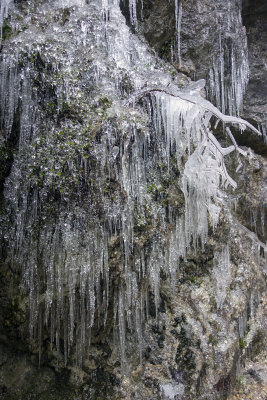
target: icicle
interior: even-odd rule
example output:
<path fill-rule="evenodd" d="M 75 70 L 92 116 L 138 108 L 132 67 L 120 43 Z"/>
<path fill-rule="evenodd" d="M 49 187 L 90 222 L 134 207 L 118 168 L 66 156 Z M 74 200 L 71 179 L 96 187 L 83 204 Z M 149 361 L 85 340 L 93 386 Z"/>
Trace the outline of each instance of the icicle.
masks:
<path fill-rule="evenodd" d="M 263 114 L 262 116 L 263 122 L 259 123 L 258 124 L 258 129 L 262 134 L 264 142 L 265 143 L 267 143 L 267 114 Z"/>
<path fill-rule="evenodd" d="M 238 323 L 239 337 L 242 338 L 243 338 L 247 330 L 248 326 L 248 317 L 247 308 L 245 308 L 245 309 L 241 315 L 240 317 L 239 315 Z"/>
<path fill-rule="evenodd" d="M 1 44 L 2 36 L 2 29 L 4 20 L 8 17 L 8 14 L 9 10 L 13 4 L 13 0 L 1 0 L 0 5 L 0 42 Z"/>
<path fill-rule="evenodd" d="M 137 27 L 138 23 L 137 16 L 137 1 L 139 0 L 129 0 L 129 6 L 130 18 L 131 24 Z"/>
<path fill-rule="evenodd" d="M 231 267 L 229 249 L 229 245 L 227 244 L 223 246 L 222 251 L 216 251 L 214 254 L 213 278 L 214 278 L 216 287 L 216 296 L 217 310 L 221 309 L 225 300 L 227 294 L 226 290 L 231 280 L 231 275 L 232 271 Z"/>
<path fill-rule="evenodd" d="M 177 52 L 179 67 L 181 67 L 181 32 L 182 14 L 182 1 L 184 0 L 175 0 L 175 17 L 176 23 L 177 41 Z"/>
<path fill-rule="evenodd" d="M 125 328 L 126 330 L 125 323 L 125 316 L 123 294 L 121 293 L 119 294 L 118 305 L 118 319 L 119 331 L 120 347 L 121 357 L 124 367 L 126 364 L 126 357 L 125 350 L 126 352 L 125 345 Z"/>
<path fill-rule="evenodd" d="M 240 14 L 240 10 L 231 10 L 232 5 L 231 2 L 227 2 L 228 10 L 227 14 L 229 17 L 227 26 L 224 26 L 223 20 L 219 31 L 219 36 L 218 40 L 219 54 L 213 60 L 213 64 L 209 72 L 209 84 L 207 88 L 207 94 L 210 100 L 224 113 L 226 112 L 232 115 L 241 115 L 243 98 L 248 83 L 249 75 L 247 41 L 245 29 L 242 26 L 242 22 Z M 235 24 L 235 34 L 232 33 L 233 24 Z M 220 3 L 217 8 L 220 10 Z"/>

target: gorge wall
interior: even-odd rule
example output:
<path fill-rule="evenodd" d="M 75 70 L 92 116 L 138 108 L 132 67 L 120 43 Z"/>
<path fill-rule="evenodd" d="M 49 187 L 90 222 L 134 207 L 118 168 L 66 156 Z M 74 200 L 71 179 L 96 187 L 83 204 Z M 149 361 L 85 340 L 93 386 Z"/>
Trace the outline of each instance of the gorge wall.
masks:
<path fill-rule="evenodd" d="M 4 0 L 0 7 L 0 23 L 2 32 L 0 70 L 1 147 L 0 152 L 1 257 L 0 274 L 0 396 L 6 399 L 181 399 L 226 399 L 230 395 L 246 359 L 255 359 L 264 347 L 265 326 L 266 232 L 266 98 L 263 88 L 266 80 L 264 6 L 260 0 L 254 10 L 250 1 L 178 0 L 65 0 Z"/>

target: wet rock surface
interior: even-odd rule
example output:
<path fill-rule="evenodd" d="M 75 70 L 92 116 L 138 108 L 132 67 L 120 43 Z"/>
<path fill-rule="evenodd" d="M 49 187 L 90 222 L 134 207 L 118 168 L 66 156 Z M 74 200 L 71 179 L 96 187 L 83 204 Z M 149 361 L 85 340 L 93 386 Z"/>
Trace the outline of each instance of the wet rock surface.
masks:
<path fill-rule="evenodd" d="M 263 400 L 266 398 L 267 386 L 267 380 L 266 359 L 266 355 L 264 352 L 257 357 L 254 357 L 253 362 L 248 362 L 239 374 L 237 378 L 237 382 L 236 387 L 229 399 L 234 400 L 240 399 L 241 400 L 253 400 L 251 399 L 259 400 Z"/>

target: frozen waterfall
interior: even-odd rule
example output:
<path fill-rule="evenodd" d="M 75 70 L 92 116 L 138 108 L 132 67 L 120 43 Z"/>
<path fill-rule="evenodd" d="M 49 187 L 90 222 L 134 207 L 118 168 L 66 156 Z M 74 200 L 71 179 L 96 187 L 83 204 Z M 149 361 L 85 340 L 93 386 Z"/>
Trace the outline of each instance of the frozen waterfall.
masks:
<path fill-rule="evenodd" d="M 180 263 L 191 252 L 207 244 L 209 229 L 216 230 L 223 202 L 221 192 L 226 185 L 237 186 L 226 170 L 224 158 L 233 151 L 245 155 L 231 139 L 230 147 L 222 147 L 212 132 L 212 117 L 242 127 L 246 122 L 239 119 L 224 116 L 225 110 L 235 111 L 231 102 L 234 96 L 239 110 L 247 75 L 245 63 L 239 70 L 235 63 L 235 54 L 231 51 L 232 79 L 231 93 L 224 90 L 223 75 L 223 56 L 211 71 L 211 97 L 220 98 L 221 112 L 200 96 L 203 81 L 183 91 L 171 80 L 169 71 L 165 70 L 136 35 L 130 32 L 121 13 L 118 0 L 92 0 L 88 2 L 73 0 L 63 4 L 70 7 L 66 20 L 62 21 L 62 2 L 49 2 L 36 5 L 38 13 L 47 15 L 47 26 L 42 27 L 44 34 L 37 30 L 24 31 L 1 53 L 1 127 L 8 139 L 13 133 L 15 125 L 19 127 L 18 151 L 5 185 L 5 195 L 8 213 L 3 222 L 5 240 L 9 242 L 8 257 L 14 268 L 22 269 L 22 288 L 29 295 L 30 334 L 32 341 L 38 341 L 41 349 L 42 331 L 49 335 L 51 344 L 61 355 L 63 342 L 65 364 L 72 353 L 74 345 L 77 360 L 81 364 L 92 339 L 101 327 L 104 331 L 114 327 L 114 340 L 119 342 L 122 362 L 126 367 L 127 349 L 127 331 L 134 336 L 141 352 L 143 344 L 142 332 L 152 296 L 157 313 L 159 307 L 161 274 L 162 270 L 174 286 Z M 220 274 L 223 267 L 229 270 L 229 250 L 227 246 L 215 256 Z M 184 210 L 169 199 L 166 186 L 171 181 L 184 203 Z M 181 1 L 176 2 L 176 13 L 178 56 L 180 62 Z M 132 24 L 137 22 L 136 1 L 129 1 Z M 1 3 L 0 24 L 6 16 L 11 0 Z M 218 307 L 223 303 L 224 293 L 217 299 Z M 70 43 L 69 34 L 75 39 Z M 159 167 L 155 171 L 155 161 Z"/>

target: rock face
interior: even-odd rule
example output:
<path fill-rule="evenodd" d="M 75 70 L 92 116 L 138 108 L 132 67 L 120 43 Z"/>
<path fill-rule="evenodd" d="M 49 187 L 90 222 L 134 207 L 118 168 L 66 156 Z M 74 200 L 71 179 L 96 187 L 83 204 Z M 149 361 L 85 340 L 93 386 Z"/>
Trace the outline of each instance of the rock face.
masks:
<path fill-rule="evenodd" d="M 178 39 L 175 12 L 175 1 L 165 2 L 159 0 L 154 2 L 147 1 L 137 2 L 137 7 L 139 22 L 138 28 L 162 58 L 169 61 L 178 69 L 194 80 L 203 78 L 207 80 L 206 92 L 209 99 L 221 109 L 231 114 L 240 113 L 244 115 L 260 128 L 264 136 L 266 135 L 266 94 L 264 89 L 266 85 L 266 51 L 265 47 L 266 17 L 266 6 L 263 1 L 252 2 L 246 1 L 180 1 L 176 3 L 181 5 L 181 20 L 179 32 L 179 42 L 181 61 L 179 66 L 177 43 Z M 238 139 L 241 144 L 252 148 L 260 154 L 266 155 L 266 146 L 262 140 L 258 141 L 247 132 L 246 138 L 236 133 Z M 129 20 L 128 2 L 123 9 Z M 242 100 L 245 93 L 244 104 L 242 108 Z M 248 89 L 248 76 L 250 77 Z"/>
<path fill-rule="evenodd" d="M 246 36 L 241 19 L 241 2 L 204 0 L 198 1 L 107 1 L 103 0 L 33 1 L 2 2 L 1 21 L 3 34 L 1 52 L 1 177 L 0 352 L 0 397 L 11 399 L 225 399 L 230 394 L 246 358 L 255 358 L 264 345 L 265 275 L 266 227 L 266 160 L 249 149 L 239 148 L 229 129 L 231 121 L 235 121 L 233 133 L 239 142 L 239 127 L 250 126 L 244 121 L 225 118 L 225 125 L 219 122 L 225 113 L 240 114 L 243 94 L 247 83 L 247 59 Z M 263 99 L 255 86 L 249 85 L 243 115 L 253 122 L 262 122 Z M 247 4 L 243 8 L 250 41 L 257 32 Z M 190 82 L 200 78 L 207 78 L 207 95 L 222 112 L 203 99 L 204 81 Z M 257 65 L 255 59 L 250 67 L 256 82 Z M 252 105 L 253 90 L 257 92 L 257 99 Z M 263 155 L 261 137 L 257 147 Z M 258 51 L 257 45 L 249 42 L 254 52 Z M 243 134 L 246 144 L 249 128 Z"/>
<path fill-rule="evenodd" d="M 266 141 L 266 112 L 267 108 L 266 101 L 266 90 L 265 90 L 267 82 L 266 51 L 267 27 L 266 19 L 267 9 L 267 4 L 263 1 L 258 1 L 256 4 L 249 1 L 243 1 L 243 18 L 247 31 L 249 51 L 250 79 L 244 102 L 244 113 L 249 118 L 253 119 L 258 122 L 265 136 L 265 143 Z"/>
<path fill-rule="evenodd" d="M 140 30 L 149 42 L 163 58 L 171 62 L 181 71 L 190 76 L 194 80 L 202 78 L 207 79 L 207 95 L 224 113 L 226 111 L 231 114 L 239 114 L 242 107 L 242 98 L 248 82 L 248 61 L 246 32 L 241 20 L 241 1 L 193 1 L 176 1 L 164 2 L 159 0 L 153 2 L 144 0 L 139 8 Z"/>

